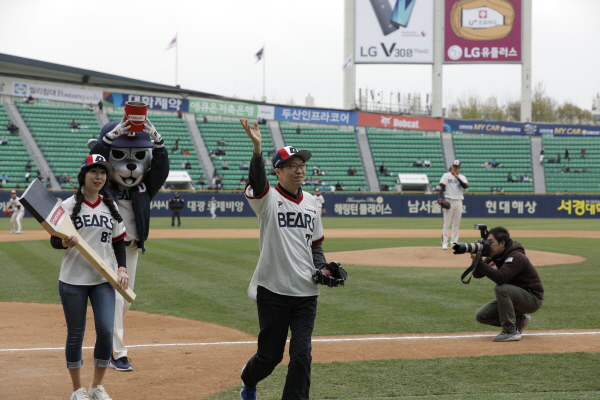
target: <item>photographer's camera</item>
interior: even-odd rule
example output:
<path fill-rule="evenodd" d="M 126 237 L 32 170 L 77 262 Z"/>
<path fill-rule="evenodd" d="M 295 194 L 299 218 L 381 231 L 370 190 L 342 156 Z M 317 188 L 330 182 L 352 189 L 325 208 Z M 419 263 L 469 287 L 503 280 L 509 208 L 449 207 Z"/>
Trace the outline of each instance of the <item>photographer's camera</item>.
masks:
<path fill-rule="evenodd" d="M 481 252 L 481 255 L 486 257 L 490 256 L 491 250 L 490 244 L 487 239 L 488 235 L 487 225 L 479 224 L 475 224 L 474 228 L 480 230 L 481 237 L 482 239 L 474 243 L 466 243 L 458 242 L 453 245 L 454 254 L 476 253 Z"/>

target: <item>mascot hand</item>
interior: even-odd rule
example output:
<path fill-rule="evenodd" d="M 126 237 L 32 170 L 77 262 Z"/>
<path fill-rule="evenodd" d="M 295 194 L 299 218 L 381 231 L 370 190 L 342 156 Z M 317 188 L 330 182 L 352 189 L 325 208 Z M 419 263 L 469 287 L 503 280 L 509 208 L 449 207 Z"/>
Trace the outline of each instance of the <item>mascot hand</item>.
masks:
<path fill-rule="evenodd" d="M 162 137 L 157 131 L 153 125 L 147 118 L 144 124 L 144 132 L 149 134 L 152 139 L 154 140 L 155 146 L 160 147 L 158 146 L 162 147 L 164 143 L 162 139 Z"/>
<path fill-rule="evenodd" d="M 129 134 L 130 125 L 128 125 L 129 121 L 125 118 L 123 118 L 115 127 L 113 130 L 105 134 L 104 141 L 108 143 L 109 144 L 116 138 L 125 135 Z"/>

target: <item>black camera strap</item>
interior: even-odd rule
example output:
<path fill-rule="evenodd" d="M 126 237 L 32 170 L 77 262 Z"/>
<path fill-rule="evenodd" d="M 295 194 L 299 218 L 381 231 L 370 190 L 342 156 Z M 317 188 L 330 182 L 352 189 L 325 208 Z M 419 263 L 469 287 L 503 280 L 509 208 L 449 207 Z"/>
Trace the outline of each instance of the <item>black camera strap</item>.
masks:
<path fill-rule="evenodd" d="M 466 269 L 461 276 L 461 282 L 465 284 L 469 284 L 471 280 L 472 276 L 473 273 L 480 261 L 482 257 L 482 250 L 478 250 L 476 254 L 476 258 L 472 262 L 471 266 Z"/>

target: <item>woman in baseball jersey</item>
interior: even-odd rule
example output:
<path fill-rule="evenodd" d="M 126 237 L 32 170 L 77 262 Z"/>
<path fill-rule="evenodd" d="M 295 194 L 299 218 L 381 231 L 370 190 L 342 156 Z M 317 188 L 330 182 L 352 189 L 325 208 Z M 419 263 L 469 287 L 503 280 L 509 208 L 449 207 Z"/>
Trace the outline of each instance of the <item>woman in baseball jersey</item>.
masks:
<path fill-rule="evenodd" d="M 256 400 L 256 385 L 271 374 L 274 369 L 282 360 L 288 333 L 291 329 L 288 371 L 281 399 L 309 399 L 311 360 L 311 340 L 316 314 L 319 289 L 312 277 L 315 268 L 326 263 L 322 247 L 324 236 L 317 202 L 311 194 L 302 190 L 301 186 L 306 176 L 306 163 L 311 157 L 311 153 L 305 150 L 299 151 L 290 145 L 278 150 L 271 160 L 278 180 L 276 187 L 270 187 L 265 169 L 261 145 L 261 135 L 256 122 L 252 128 L 246 119 L 240 119 L 241 123 L 252 142 L 254 150 L 249 169 L 249 182 L 245 190 L 245 195 L 251 207 L 258 217 L 260 232 L 260 257 L 248 289 L 249 297 L 257 303 L 260 332 L 258 338 L 258 350 L 244 367 L 241 376 L 243 382 L 240 397 L 244 400 Z"/>
<path fill-rule="evenodd" d="M 102 400 L 111 400 L 101 383 L 111 358 L 115 305 L 115 290 L 75 247 L 79 236 L 89 244 L 117 273 L 119 286 L 123 289 L 128 289 L 128 280 L 124 242 L 126 231 L 116 205 L 104 189 L 109 173 L 112 167 L 102 155 L 93 154 L 85 157 L 77 178 L 79 185 L 77 192 L 63 203 L 63 207 L 70 215 L 78 234 L 64 239 L 52 236 L 51 241 L 52 246 L 57 249 L 66 249 L 61 265 L 58 287 L 67 325 L 66 360 L 73 386 L 73 392 L 69 400 L 97 399 Z M 95 321 L 96 337 L 94 352 L 94 373 L 93 380 L 87 391 L 82 384 L 80 370 L 83 364 L 82 355 L 82 346 L 85 329 L 88 297 L 92 307 Z"/>
<path fill-rule="evenodd" d="M 15 223 L 17 227 L 16 234 L 22 234 L 22 228 L 21 221 L 24 215 L 24 208 L 21 204 L 17 195 L 16 190 L 11 190 L 10 194 L 11 198 L 8 203 L 8 208 L 12 210 L 12 213 L 10 221 L 10 232 L 11 234 L 15 233 Z"/>

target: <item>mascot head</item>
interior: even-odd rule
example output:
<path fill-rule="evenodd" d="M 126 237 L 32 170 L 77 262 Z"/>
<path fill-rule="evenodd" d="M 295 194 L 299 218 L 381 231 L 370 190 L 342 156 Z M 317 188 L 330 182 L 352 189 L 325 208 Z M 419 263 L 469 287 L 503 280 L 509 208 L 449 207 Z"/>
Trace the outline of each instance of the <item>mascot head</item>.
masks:
<path fill-rule="evenodd" d="M 132 132 L 127 135 L 122 136 L 113 140 L 109 157 L 108 162 L 112 165 L 113 169 L 110 175 L 111 180 L 119 185 L 126 187 L 134 187 L 140 184 L 150 167 L 152 156 L 152 151 L 154 144 L 149 134 L 142 132 L 136 133 Z M 115 128 L 119 121 L 111 121 L 103 127 L 98 140 L 102 141 L 106 134 Z M 89 149 L 93 148 L 97 141 L 96 139 L 90 139 L 87 144 Z"/>

